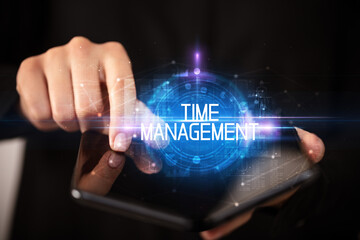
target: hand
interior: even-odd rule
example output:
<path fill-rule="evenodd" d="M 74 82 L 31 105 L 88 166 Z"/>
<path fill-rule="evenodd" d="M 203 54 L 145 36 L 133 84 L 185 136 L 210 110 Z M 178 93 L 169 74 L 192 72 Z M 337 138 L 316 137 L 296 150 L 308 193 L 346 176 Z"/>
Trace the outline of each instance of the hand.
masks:
<path fill-rule="evenodd" d="M 309 160 L 313 163 L 317 163 L 324 157 L 325 147 L 321 139 L 314 134 L 308 132 L 302 129 L 296 128 L 298 134 L 301 141 L 301 147 L 303 151 L 307 156 Z M 243 225 L 250 220 L 255 209 L 251 209 L 251 210 L 231 220 L 230 221 L 210 230 L 204 231 L 200 233 L 203 239 L 208 239 L 206 240 L 214 239 L 218 239 L 223 237 Z M 273 199 L 258 207 L 280 206 L 296 192 L 298 188 L 296 188 Z"/>
<path fill-rule="evenodd" d="M 130 60 L 123 46 L 117 42 L 109 42 L 101 44 L 96 44 L 83 37 L 74 37 L 69 43 L 63 46 L 55 47 L 40 55 L 27 58 L 22 62 L 17 75 L 17 90 L 20 96 L 20 109 L 24 116 L 37 128 L 45 131 L 60 128 L 70 132 L 79 130 L 83 132 L 92 128 L 101 129 L 101 131 L 109 134 L 109 144 L 113 150 L 123 152 L 127 150 L 131 142 L 132 136 L 132 127 L 136 107 L 139 103 L 136 98 L 136 90 Z"/>

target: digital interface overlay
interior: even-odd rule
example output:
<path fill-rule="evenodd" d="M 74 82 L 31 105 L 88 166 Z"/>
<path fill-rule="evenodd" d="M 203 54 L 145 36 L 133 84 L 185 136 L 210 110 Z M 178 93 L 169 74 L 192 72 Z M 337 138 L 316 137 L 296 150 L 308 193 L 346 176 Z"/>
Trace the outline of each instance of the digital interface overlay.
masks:
<path fill-rule="evenodd" d="M 129 197 L 171 208 L 175 206 L 182 214 L 198 217 L 217 209 L 226 209 L 240 206 L 249 200 L 264 193 L 268 190 L 279 188 L 280 184 L 300 176 L 307 178 L 312 174 L 306 171 L 312 165 L 300 151 L 294 125 L 301 127 L 304 122 L 320 121 L 323 117 L 294 116 L 282 115 L 282 109 L 278 106 L 292 105 L 291 109 L 297 111 L 302 109 L 302 105 L 285 88 L 279 92 L 270 85 L 281 78 L 274 74 L 269 82 L 268 74 L 258 74 L 259 78 L 253 78 L 240 74 L 229 74 L 200 69 L 198 62 L 193 66 L 172 62 L 153 68 L 135 76 L 137 95 L 137 99 L 143 101 L 146 111 L 135 108 L 136 119 L 133 125 L 118 127 L 133 132 L 132 143 L 129 150 L 129 161 L 113 185 L 109 194 L 115 198 Z M 108 150 L 108 139 L 104 135 L 99 143 L 96 139 L 100 137 L 89 133 L 84 136 L 83 152 L 94 152 L 94 146 L 102 146 Z M 190 199 L 196 199 L 190 204 L 193 208 L 180 209 L 177 208 Z M 288 86 L 283 81 L 278 85 L 282 88 Z M 89 159 L 95 158 L 94 163 L 98 157 L 87 154 Z"/>
<path fill-rule="evenodd" d="M 246 169 L 246 160 L 253 157 L 266 155 L 271 158 L 280 157 L 280 151 L 269 140 L 279 139 L 281 127 L 276 117 L 272 115 L 271 98 L 266 95 L 266 88 L 259 86 L 254 91 L 250 91 L 246 80 L 231 81 L 218 74 L 202 71 L 197 66 L 191 71 L 187 70 L 170 74 L 162 73 L 155 73 L 150 79 L 140 84 L 139 97 L 155 115 L 160 118 L 161 122 L 148 119 L 141 119 L 138 127 L 141 133 L 135 138 L 152 144 L 156 144 L 167 175 L 171 177 L 210 174 L 214 172 Z M 152 152 L 149 148 L 147 152 Z"/>

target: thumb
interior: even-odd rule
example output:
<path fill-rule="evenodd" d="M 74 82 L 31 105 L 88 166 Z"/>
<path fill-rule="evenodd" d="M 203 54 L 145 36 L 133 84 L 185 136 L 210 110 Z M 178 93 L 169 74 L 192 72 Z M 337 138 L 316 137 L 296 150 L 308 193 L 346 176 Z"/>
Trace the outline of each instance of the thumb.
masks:
<path fill-rule="evenodd" d="M 299 128 L 295 127 L 296 130 L 299 137 L 301 141 L 301 147 L 304 152 L 308 157 L 311 162 L 316 163 L 320 161 L 323 157 L 325 152 L 325 147 L 323 142 L 318 136 L 314 134 Z"/>

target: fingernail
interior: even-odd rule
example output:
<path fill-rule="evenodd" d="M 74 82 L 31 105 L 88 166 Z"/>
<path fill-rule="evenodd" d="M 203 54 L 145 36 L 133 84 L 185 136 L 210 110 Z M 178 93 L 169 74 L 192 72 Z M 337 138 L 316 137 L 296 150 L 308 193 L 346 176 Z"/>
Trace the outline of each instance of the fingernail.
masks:
<path fill-rule="evenodd" d="M 121 164 L 123 160 L 123 157 L 113 152 L 110 156 L 108 160 L 108 164 L 110 168 L 114 168 L 114 169 L 118 168 Z"/>
<path fill-rule="evenodd" d="M 124 152 L 127 150 L 125 145 L 126 143 L 126 135 L 123 133 L 119 133 L 115 138 L 114 143 L 114 147 L 113 145 L 114 150 Z"/>

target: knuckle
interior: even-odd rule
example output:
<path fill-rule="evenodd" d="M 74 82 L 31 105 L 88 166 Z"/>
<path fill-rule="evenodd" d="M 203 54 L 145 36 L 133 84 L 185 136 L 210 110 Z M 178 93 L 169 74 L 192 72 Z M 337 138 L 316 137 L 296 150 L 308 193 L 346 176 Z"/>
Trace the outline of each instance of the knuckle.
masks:
<path fill-rule="evenodd" d="M 37 121 L 39 122 L 34 121 L 32 122 L 33 126 L 35 126 L 38 130 L 43 131 L 48 131 L 52 129 L 47 125 L 49 124 L 44 124 L 44 123 Z"/>
<path fill-rule="evenodd" d="M 76 112 L 77 118 L 82 120 L 87 119 L 95 115 L 94 114 L 94 113 L 91 112 L 85 109 L 81 108 L 82 109 L 76 109 Z"/>
<path fill-rule="evenodd" d="M 110 51 L 110 53 L 114 51 L 117 52 L 126 53 L 125 48 L 120 42 L 112 41 L 108 42 L 107 41 L 104 45 L 105 48 Z"/>
<path fill-rule="evenodd" d="M 47 53 L 43 54 L 45 55 L 46 59 L 51 60 L 52 60 L 58 57 L 62 54 L 62 47 L 53 47 L 55 48 L 51 48 L 45 52 Z"/>
<path fill-rule="evenodd" d="M 37 57 L 29 57 L 22 61 L 18 70 L 16 80 L 17 78 L 16 84 L 16 88 L 19 94 L 21 93 L 22 86 L 27 78 L 29 78 L 29 76 L 33 75 L 34 72 L 38 70 L 39 66 L 38 59 Z"/>
<path fill-rule="evenodd" d="M 76 110 L 76 116 L 80 119 L 86 120 L 89 119 L 95 118 L 99 116 L 99 114 L 102 115 L 103 110 L 100 105 L 97 109 L 80 109 Z"/>
<path fill-rule="evenodd" d="M 129 99 L 129 101 L 135 101 L 137 97 L 136 94 L 136 92 L 135 81 L 133 77 L 130 77 L 125 79 L 125 88 L 128 93 L 127 92 Z"/>
<path fill-rule="evenodd" d="M 32 121 L 33 126 L 35 126 L 38 130 L 42 131 L 46 131 L 48 129 L 44 126 L 46 125 L 41 124 L 38 122 L 34 121 L 33 123 Z"/>
<path fill-rule="evenodd" d="M 52 115 L 49 109 L 45 108 L 40 106 L 41 107 L 36 106 L 32 106 L 30 113 L 31 118 L 32 120 L 37 122 L 46 120 L 50 120 L 52 119 Z"/>
<path fill-rule="evenodd" d="M 88 39 L 84 37 L 80 36 L 76 36 L 71 39 L 67 45 L 67 46 L 72 54 L 87 54 L 92 44 L 92 42 Z"/>
<path fill-rule="evenodd" d="M 75 115 L 71 109 L 72 108 L 67 107 L 65 108 L 55 107 L 53 110 L 53 117 L 54 121 L 58 123 L 58 124 L 63 126 L 72 121 L 76 120 L 76 116 Z"/>
<path fill-rule="evenodd" d="M 124 86 L 129 88 L 130 87 L 134 87 L 135 85 L 135 81 L 133 76 L 132 75 L 125 78 L 125 82 Z M 134 94 L 132 91 L 131 94 Z"/>
<path fill-rule="evenodd" d="M 101 96 L 95 96 L 90 93 L 88 94 L 93 97 L 89 98 L 91 97 L 81 96 L 77 95 L 79 99 L 75 105 L 75 111 L 78 118 L 87 118 L 98 117 L 98 114 L 102 114 L 105 108 Z"/>
<path fill-rule="evenodd" d="M 99 116 L 97 115 L 103 113 L 105 108 L 102 102 L 98 101 L 99 102 L 95 102 L 94 105 L 95 110 L 94 115 L 97 116 Z"/>
<path fill-rule="evenodd" d="M 79 46 L 83 45 L 84 44 L 90 43 L 90 40 L 85 37 L 81 36 L 76 36 L 72 38 L 69 42 L 70 45 Z"/>
<path fill-rule="evenodd" d="M 18 78 L 22 76 L 23 75 L 28 74 L 30 72 L 34 72 L 39 67 L 38 62 L 38 58 L 34 56 L 24 59 L 20 65 L 18 72 Z"/>

